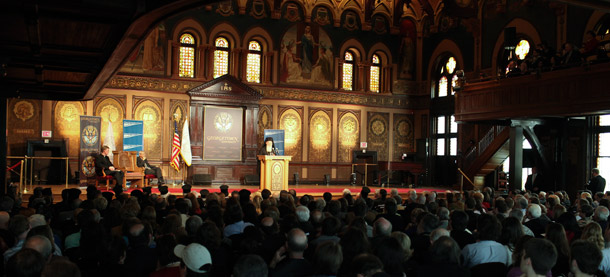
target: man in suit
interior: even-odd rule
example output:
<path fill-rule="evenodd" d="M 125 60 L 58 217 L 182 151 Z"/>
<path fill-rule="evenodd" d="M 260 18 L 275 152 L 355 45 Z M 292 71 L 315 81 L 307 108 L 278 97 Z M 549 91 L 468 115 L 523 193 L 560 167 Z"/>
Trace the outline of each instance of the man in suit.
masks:
<path fill-rule="evenodd" d="M 594 194 L 598 192 L 604 192 L 606 183 L 605 179 L 601 176 L 599 174 L 599 169 L 597 168 L 593 168 L 591 172 L 593 177 L 590 179 L 588 184 L 586 187 L 586 189 L 590 190 L 593 196 Z"/>
<path fill-rule="evenodd" d="M 146 157 L 146 153 L 144 151 L 140 151 L 138 156 L 137 159 L 137 166 L 140 167 L 144 167 L 145 169 L 144 173 L 147 174 L 153 174 L 157 176 L 158 180 L 158 185 L 161 185 L 165 183 L 163 177 L 161 168 L 154 166 L 150 165 Z"/>
<path fill-rule="evenodd" d="M 537 167 L 532 167 L 532 174 L 528 176 L 525 185 L 525 189 L 528 191 L 536 192 L 537 194 L 540 190 L 544 190 L 544 187 L 542 175 L 537 172 Z"/>
<path fill-rule="evenodd" d="M 116 169 L 113 165 L 108 156 L 110 150 L 108 146 L 104 145 L 101 149 L 101 154 L 97 156 L 95 161 L 96 173 L 101 176 L 105 173 L 107 177 L 108 176 L 112 176 L 116 179 L 116 184 L 115 188 L 120 188 L 122 191 L 123 183 L 123 179 L 124 173 L 121 171 Z"/>

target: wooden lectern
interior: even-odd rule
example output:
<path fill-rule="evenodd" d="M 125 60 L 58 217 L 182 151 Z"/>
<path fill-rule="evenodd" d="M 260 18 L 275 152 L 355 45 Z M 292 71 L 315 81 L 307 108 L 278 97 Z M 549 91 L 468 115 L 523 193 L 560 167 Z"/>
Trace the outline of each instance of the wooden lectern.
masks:
<path fill-rule="evenodd" d="M 289 161 L 291 160 L 291 156 L 280 156 L 262 155 L 258 155 L 258 160 L 262 161 L 261 162 L 260 177 L 260 190 L 267 189 L 273 192 L 274 191 L 288 190 L 289 166 Z"/>

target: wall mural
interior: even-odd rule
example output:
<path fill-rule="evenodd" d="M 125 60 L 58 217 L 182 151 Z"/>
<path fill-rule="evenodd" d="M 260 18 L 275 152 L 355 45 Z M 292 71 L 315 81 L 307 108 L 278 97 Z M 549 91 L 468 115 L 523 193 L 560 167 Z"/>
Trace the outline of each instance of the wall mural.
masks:
<path fill-rule="evenodd" d="M 292 156 L 292 161 L 298 162 L 302 161 L 302 118 L 300 113 L 296 110 L 291 108 L 287 108 L 281 115 L 279 121 L 279 129 L 285 130 L 285 155 Z M 301 110 L 302 113 L 302 107 Z"/>
<path fill-rule="evenodd" d="M 111 97 L 105 98 L 97 98 L 96 100 L 98 102 L 96 106 L 94 115 L 102 117 L 101 135 L 101 139 L 102 145 L 107 145 L 106 139 L 108 127 L 109 123 L 112 123 L 113 136 L 115 148 L 115 150 L 122 150 L 123 143 L 122 140 L 123 126 L 122 121 L 125 117 L 124 114 L 125 114 L 123 105 L 116 99 Z M 124 98 L 120 100 L 124 102 Z"/>
<path fill-rule="evenodd" d="M 134 114 L 135 114 L 134 118 L 137 120 L 142 120 L 144 123 L 144 146 L 143 148 L 146 153 L 148 158 L 157 159 L 162 159 L 162 151 L 158 151 L 163 149 L 162 126 L 162 111 L 158 104 L 150 100 L 146 100 L 137 104 Z"/>
<path fill-rule="evenodd" d="M 331 144 L 332 126 L 331 119 L 332 111 L 316 111 L 314 110 L 309 123 L 309 162 L 331 162 Z"/>
<path fill-rule="evenodd" d="M 29 139 L 36 139 L 40 137 L 41 133 L 41 101 L 37 100 L 10 99 L 8 107 L 7 122 L 7 130 L 9 130 L 7 137 L 7 142 L 9 146 L 7 149 L 7 155 L 21 156 L 26 154 L 26 141 Z"/>
<path fill-rule="evenodd" d="M 402 38 L 401 40 L 400 51 L 401 56 L 399 72 L 399 78 L 409 80 L 413 80 L 415 76 L 414 70 L 415 66 L 415 55 L 416 51 L 415 44 L 417 35 L 416 30 L 415 23 L 408 19 L 404 19 L 400 25 L 400 31 Z"/>
<path fill-rule="evenodd" d="M 260 146 L 261 148 L 264 141 L 264 130 L 267 129 L 272 129 L 272 113 L 271 106 L 265 106 L 261 105 L 259 110 L 258 119 L 257 145 L 257 150 Z"/>
<path fill-rule="evenodd" d="M 405 114 L 394 114 L 394 146 L 392 158 L 391 160 L 395 161 L 399 161 L 403 153 L 415 152 L 414 141 L 414 116 Z"/>
<path fill-rule="evenodd" d="M 53 115 L 53 127 L 54 137 L 57 138 L 68 139 L 68 155 L 71 157 L 79 156 L 80 142 L 79 144 L 80 134 L 79 121 L 81 115 L 85 115 L 85 106 L 80 102 L 57 101 L 55 105 Z"/>
<path fill-rule="evenodd" d="M 359 113 L 357 117 L 354 112 L 345 112 L 341 117 L 339 121 L 339 130 L 337 161 L 340 162 L 350 163 L 352 160 L 352 151 L 358 149 L 360 137 L 360 130 Z"/>
<path fill-rule="evenodd" d="M 120 71 L 123 72 L 156 75 L 164 75 L 165 71 L 166 47 L 167 41 L 165 25 L 160 23 L 156 28 L 154 28 L 144 41 L 140 45 L 129 57 L 127 61 L 123 66 Z"/>
<path fill-rule="evenodd" d="M 286 84 L 307 85 L 322 87 L 332 88 L 333 84 L 333 60 L 332 43 L 325 31 L 316 24 L 311 24 L 297 23 L 290 28 L 283 36 L 281 44 L 280 69 L 280 83 Z"/>
<path fill-rule="evenodd" d="M 368 132 L 367 136 L 368 148 L 366 148 L 370 151 L 377 151 L 377 155 L 378 161 L 388 161 L 388 147 L 389 143 L 388 139 L 389 125 L 389 117 L 388 113 L 378 113 L 368 112 Z"/>

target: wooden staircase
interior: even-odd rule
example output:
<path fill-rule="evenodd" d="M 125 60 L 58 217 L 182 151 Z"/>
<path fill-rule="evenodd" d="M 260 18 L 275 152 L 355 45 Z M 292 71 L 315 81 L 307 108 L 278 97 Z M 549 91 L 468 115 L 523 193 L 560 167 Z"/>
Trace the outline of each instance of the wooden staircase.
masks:
<path fill-rule="evenodd" d="M 466 156 L 464 163 L 464 174 L 474 182 L 474 188 L 469 182 L 464 182 L 464 189 L 477 189 L 482 187 L 484 182 L 484 176 L 493 171 L 505 161 L 509 155 L 509 137 L 510 127 L 500 126 L 494 126 Z"/>

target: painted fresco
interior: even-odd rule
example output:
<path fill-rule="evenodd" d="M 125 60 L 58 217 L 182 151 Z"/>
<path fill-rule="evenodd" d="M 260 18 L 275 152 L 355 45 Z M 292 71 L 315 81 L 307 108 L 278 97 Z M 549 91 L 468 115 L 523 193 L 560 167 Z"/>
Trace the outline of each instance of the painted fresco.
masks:
<path fill-rule="evenodd" d="M 137 73 L 151 75 L 164 75 L 166 62 L 166 47 L 167 41 L 165 25 L 161 24 L 156 27 L 152 31 L 144 41 L 129 57 L 128 61 L 123 66 L 120 71 L 130 73 Z"/>
<path fill-rule="evenodd" d="M 377 151 L 378 161 L 388 161 L 388 155 L 389 135 L 388 137 L 389 129 L 389 113 L 384 113 L 368 112 L 368 131 L 367 135 L 368 139 L 368 150 L 373 151 Z"/>
<path fill-rule="evenodd" d="M 286 84 L 305 85 L 331 88 L 333 84 L 333 71 L 334 67 L 333 60 L 333 47 L 330 39 L 326 32 L 316 24 L 311 24 L 297 23 L 290 28 L 283 36 L 281 44 L 280 71 L 280 83 Z"/>
<path fill-rule="evenodd" d="M 138 105 L 135 111 L 135 119 L 144 121 L 144 146 L 143 148 L 146 153 L 148 158 L 157 159 L 162 159 L 162 151 L 158 151 L 162 148 L 162 113 L 159 106 L 152 101 L 146 100 Z"/>
<path fill-rule="evenodd" d="M 358 149 L 359 145 L 360 133 L 360 123 L 357 116 L 352 112 L 345 112 L 341 117 L 339 121 L 339 130 L 338 149 L 337 158 L 338 162 L 344 162 L 348 163 L 352 161 L 352 151 Z"/>
<path fill-rule="evenodd" d="M 309 126 L 309 162 L 331 162 L 331 140 L 332 128 L 331 119 L 327 111 L 316 111 L 310 119 Z"/>
<path fill-rule="evenodd" d="M 80 102 L 58 101 L 55 106 L 54 111 L 53 131 L 56 138 L 61 138 L 68 139 L 68 155 L 72 157 L 78 156 L 80 152 L 79 151 L 80 146 L 79 139 L 80 138 L 79 119 L 81 115 L 85 115 L 85 106 Z"/>
<path fill-rule="evenodd" d="M 301 116 L 296 110 L 292 109 L 286 109 L 282 114 L 279 121 L 280 129 L 285 130 L 285 155 L 292 156 L 292 161 L 301 161 L 302 143 L 302 121 Z"/>
<path fill-rule="evenodd" d="M 95 116 L 100 116 L 102 119 L 101 129 L 102 135 L 102 145 L 108 145 L 108 142 L 105 141 L 107 136 L 108 127 L 109 123 L 112 123 L 112 131 L 115 148 L 114 150 L 122 150 L 122 136 L 123 130 L 122 121 L 124 118 L 124 109 L 122 105 L 116 99 L 112 98 L 106 98 L 101 100 L 95 109 Z"/>

